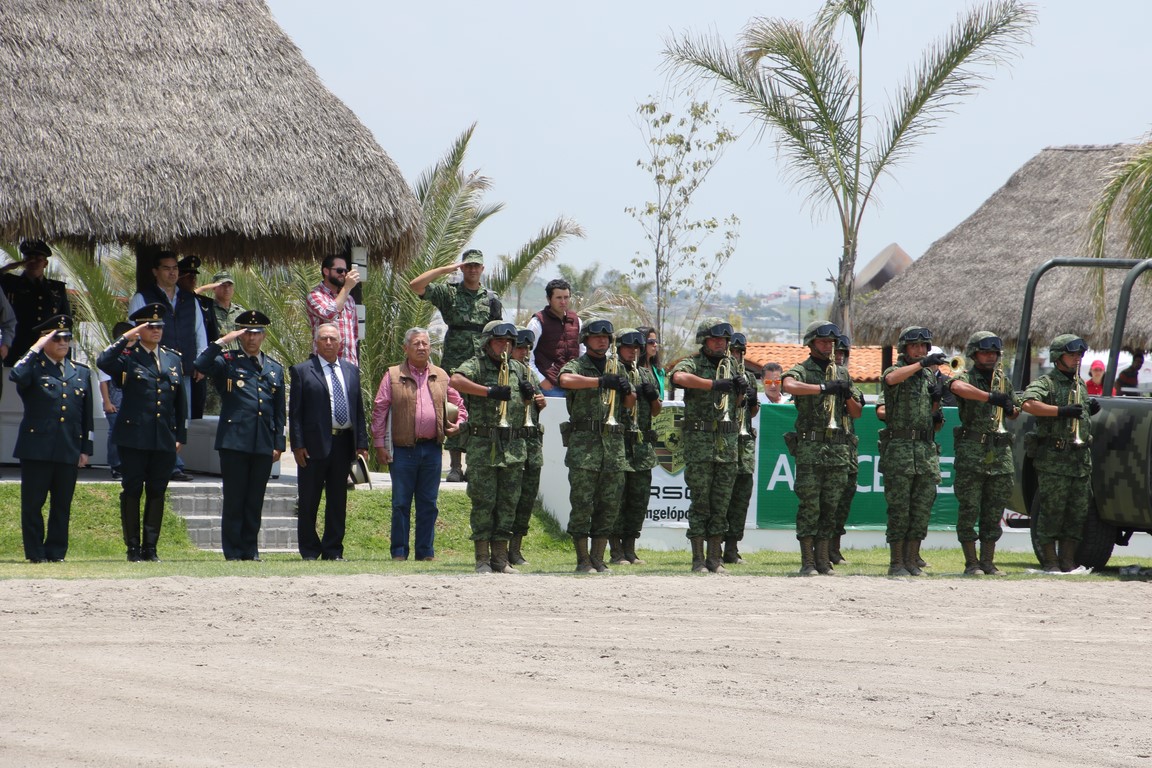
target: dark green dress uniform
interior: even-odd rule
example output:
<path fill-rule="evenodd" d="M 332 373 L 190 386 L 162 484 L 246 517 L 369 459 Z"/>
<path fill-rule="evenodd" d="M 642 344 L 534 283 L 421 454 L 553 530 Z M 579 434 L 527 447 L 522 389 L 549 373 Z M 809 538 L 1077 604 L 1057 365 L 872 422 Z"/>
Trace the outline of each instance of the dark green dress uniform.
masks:
<path fill-rule="evenodd" d="M 882 394 L 886 412 L 886 428 L 880 431 L 879 468 L 884 477 L 887 523 L 886 540 L 890 543 L 904 541 L 918 542 L 926 538 L 931 509 L 936 497 L 936 489 L 940 479 L 939 447 L 935 440 L 935 426 L 933 421 L 932 394 L 936 384 L 935 372 L 923 367 L 906 380 L 896 385 L 882 384 Z M 912 363 L 901 353 L 896 364 L 883 371 L 882 380 L 891 372 Z"/>
<path fill-rule="evenodd" d="M 93 450 L 91 435 L 93 429 L 90 369 L 65 358 L 59 365 L 42 352 L 26 352 L 14 367 L 9 377 L 16 385 L 24 406 L 24 411 L 13 455 L 21 461 L 21 522 L 25 557 L 34 562 L 64 560 L 67 551 L 70 507 L 77 478 L 80 454 L 91 455 Z M 42 509 L 50 493 L 51 498 L 46 537 Z"/>
<path fill-rule="evenodd" d="M 214 448 L 219 452 L 223 487 L 222 524 L 222 549 L 227 560 L 258 560 L 258 540 L 264 496 L 273 463 L 273 452 L 285 450 L 286 398 L 285 370 L 281 364 L 262 353 L 253 358 L 238 350 L 223 351 L 217 342 L 212 342 L 195 360 L 194 367 L 211 379 L 221 396 L 221 409 Z"/>
<path fill-rule="evenodd" d="M 71 311 L 65 282 L 45 278 L 34 280 L 23 275 L 0 274 L 0 285 L 7 296 L 17 320 L 15 338 L 4 361 L 5 365 L 14 366 L 37 340 L 38 336 L 34 329 L 56 315 L 71 316 Z"/>
<path fill-rule="evenodd" d="M 121 454 L 122 490 L 120 498 L 122 527 L 129 560 L 155 560 L 163 516 L 166 489 L 176 464 L 177 444 L 187 442 L 186 416 L 187 410 L 183 385 L 182 361 L 180 353 L 158 345 L 152 354 L 139 343 L 130 348 L 121 336 L 97 358 L 98 367 L 122 385 L 123 399 L 112 436 Z M 140 500 L 144 494 L 143 535 L 141 539 Z M 147 305 L 133 314 L 138 315 L 160 305 Z M 158 318 L 163 319 L 164 312 L 157 310 Z"/>

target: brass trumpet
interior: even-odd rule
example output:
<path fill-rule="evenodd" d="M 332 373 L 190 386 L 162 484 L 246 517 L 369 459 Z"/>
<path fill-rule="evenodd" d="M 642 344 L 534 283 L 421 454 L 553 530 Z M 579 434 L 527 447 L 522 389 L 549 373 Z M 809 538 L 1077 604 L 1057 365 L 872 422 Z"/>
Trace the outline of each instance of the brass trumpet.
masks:
<path fill-rule="evenodd" d="M 965 366 L 965 358 L 961 355 L 954 355 L 948 362 L 949 368 L 954 372 L 964 370 Z"/>
<path fill-rule="evenodd" d="M 604 422 L 606 426 L 614 427 L 620 425 L 615 416 L 615 408 L 617 391 L 614 389 L 609 389 L 606 393 L 601 396 L 602 402 L 607 411 L 607 414 Z M 605 367 L 604 375 L 618 375 L 619 371 L 619 363 L 617 357 L 609 350 Z"/>
<path fill-rule="evenodd" d="M 532 417 L 533 410 L 535 409 L 535 396 L 524 401 L 525 409 L 525 416 L 523 426 L 526 429 L 534 429 L 536 425 L 535 424 Z"/>
<path fill-rule="evenodd" d="M 1069 396 L 1069 404 L 1074 405 L 1081 404 L 1080 389 L 1080 379 L 1078 373 L 1074 377 L 1072 389 Z M 1081 439 L 1080 432 L 1080 418 L 1078 417 L 1073 420 L 1072 433 L 1072 445 L 1078 447 L 1083 446 L 1085 442 Z"/>
<path fill-rule="evenodd" d="M 751 437 L 749 426 L 751 415 L 747 407 L 741 408 L 739 437 Z M 736 363 L 736 375 L 742 379 L 746 378 L 746 368 L 742 359 Z M 755 397 L 755 389 L 753 386 L 753 391 L 745 397 Z"/>
<path fill-rule="evenodd" d="M 635 360 L 627 364 L 627 371 L 628 379 L 634 391 L 638 393 L 642 378 Z M 631 419 L 630 429 L 633 431 L 639 431 L 639 405 L 640 399 L 638 396 L 632 407 L 626 411 Z"/>
<path fill-rule="evenodd" d="M 731 351 L 727 350 L 724 357 L 717 366 L 714 377 L 715 381 L 732 378 L 733 363 Z M 729 393 L 725 392 L 715 405 L 716 410 L 724 413 L 720 420 L 723 422 L 731 422 L 731 417 L 729 409 L 730 399 Z"/>
<path fill-rule="evenodd" d="M 826 431 L 839 431 L 840 427 L 836 419 L 836 395 L 826 396 L 826 406 L 828 413 L 828 422 L 826 426 Z M 826 370 L 826 381 L 834 381 L 837 377 L 837 367 L 835 363 L 830 361 Z"/>
<path fill-rule="evenodd" d="M 501 367 L 498 374 L 498 380 L 497 382 L 499 386 L 509 386 L 510 375 L 509 354 L 506 349 L 501 356 Z M 498 427 L 507 429 L 510 425 L 507 419 L 508 401 L 501 401 L 498 407 L 498 412 L 499 416 Z"/>
<path fill-rule="evenodd" d="M 1004 373 L 1002 363 L 997 362 L 991 379 L 990 386 L 991 391 L 998 391 L 1004 393 L 1009 392 L 1009 383 Z M 995 432 L 1000 433 L 1006 433 L 1007 431 L 1003 425 L 1004 413 L 1004 408 L 997 408 L 993 418 L 995 427 Z"/>

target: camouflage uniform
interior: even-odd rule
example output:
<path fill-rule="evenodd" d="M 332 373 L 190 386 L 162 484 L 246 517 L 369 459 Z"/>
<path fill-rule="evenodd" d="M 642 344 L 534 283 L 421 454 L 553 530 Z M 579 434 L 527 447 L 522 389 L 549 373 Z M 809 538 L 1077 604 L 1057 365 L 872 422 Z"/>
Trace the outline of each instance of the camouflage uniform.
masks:
<path fill-rule="evenodd" d="M 797 411 L 794 433 L 790 433 L 789 443 L 794 440 L 796 465 L 795 491 L 798 501 L 796 536 L 801 545 L 802 574 L 830 573 L 830 541 L 835 533 L 839 506 L 845 487 L 844 479 L 851 465 L 851 443 L 854 436 L 845 429 L 845 423 L 849 421 L 845 396 L 828 393 L 823 395 L 795 395 L 794 401 Z M 791 378 L 800 383 L 820 386 L 829 381 L 828 370 L 830 363 L 811 356 L 784 373 L 782 379 Z M 850 384 L 850 378 L 846 367 L 837 365 L 833 378 Z M 840 429 L 829 430 L 829 403 L 833 407 L 832 416 Z"/>
<path fill-rule="evenodd" d="M 1055 417 L 1036 417 L 1034 431 L 1028 436 L 1026 444 L 1037 474 L 1036 504 L 1041 512 L 1036 539 L 1042 545 L 1059 541 L 1076 543 L 1080 541 L 1091 501 L 1091 419 L 1086 406 L 1079 420 L 1079 433 L 1084 445 L 1079 447 L 1072 446 L 1074 419 Z M 1060 406 L 1069 404 L 1073 386 L 1079 388 L 1079 403 L 1088 404 L 1086 386 L 1077 378 L 1054 370 L 1029 384 L 1023 395 L 1024 402 L 1035 400 L 1049 405 Z"/>
<path fill-rule="evenodd" d="M 618 392 L 615 399 L 615 417 L 620 426 L 610 427 L 603 425 L 607 415 L 602 399 L 607 393 L 600 389 L 566 390 L 569 420 L 563 429 L 568 432 L 565 464 L 569 470 L 571 512 L 566 532 L 575 537 L 608 538 L 612 533 L 618 512 L 619 501 L 624 491 L 626 459 L 624 434 L 626 427 L 622 394 Z M 605 359 L 595 359 L 586 353 L 561 367 L 560 375 L 568 373 L 589 377 L 604 376 Z"/>
<path fill-rule="evenodd" d="M 507 405 L 506 420 L 511 426 L 505 429 L 498 428 L 501 401 L 491 398 L 473 395 L 464 395 L 469 416 L 465 429 L 468 433 L 469 459 L 468 495 L 472 503 L 471 524 L 473 541 L 506 542 L 512 534 L 527 452 L 522 426 L 524 419 L 524 404 L 517 391 L 519 381 L 528 379 L 527 368 L 515 360 L 509 360 L 509 384 L 513 394 Z M 456 372 L 475 383 L 484 386 L 497 386 L 501 364 L 483 353 L 459 365 Z"/>
<path fill-rule="evenodd" d="M 932 393 L 936 383 L 934 371 L 925 368 L 915 373 L 908 379 L 896 385 L 889 385 L 884 381 L 888 374 L 913 362 L 901 354 L 895 365 L 885 370 L 882 376 L 882 391 L 886 413 L 886 428 L 880 432 L 879 468 L 884 477 L 885 495 L 888 519 L 886 538 L 887 542 L 913 541 L 918 542 L 926 538 L 930 513 L 940 478 L 939 447 L 935 441 L 932 411 Z"/>
<path fill-rule="evenodd" d="M 516 507 L 514 522 L 512 528 L 514 535 L 521 537 L 528 533 L 532 514 L 538 494 L 543 460 L 543 432 L 539 419 L 540 410 L 533 404 L 527 404 L 532 411 L 532 420 L 536 426 L 527 430 L 525 436 L 526 456 L 519 500 Z M 533 391 L 538 394 L 541 392 L 538 377 L 531 370 L 527 369 L 528 380 L 532 383 Z M 514 393 L 514 397 L 518 397 L 518 393 Z"/>
<path fill-rule="evenodd" d="M 627 540 L 639 538 L 647 514 L 651 490 L 652 469 L 656 466 L 655 434 L 652 428 L 652 406 L 642 397 L 638 397 L 636 405 L 636 429 L 632 428 L 631 416 L 626 417 L 625 451 L 626 455 L 624 488 L 618 517 L 613 529 L 613 537 Z M 639 382 L 657 386 L 656 380 L 649 368 L 638 366 Z"/>
<path fill-rule="evenodd" d="M 722 421 L 725 414 L 716 410 L 724 395 L 710 390 L 685 389 L 682 428 L 682 440 L 685 462 L 685 479 L 691 498 L 687 535 L 688 539 L 724 537 L 728 529 L 727 514 L 739 466 L 738 440 L 739 412 L 735 395 L 729 394 L 728 421 Z M 717 363 L 701 352 L 678 363 L 669 375 L 683 372 L 708 380 L 715 379 Z"/>
<path fill-rule="evenodd" d="M 960 542 L 998 541 L 1002 534 L 1001 518 L 1013 488 L 1014 464 L 1011 443 L 1012 438 L 1008 433 L 996 434 L 995 419 L 1001 409 L 988 403 L 957 397 L 961 426 L 954 429 L 955 462 L 954 489 L 958 503 L 957 537 Z M 972 366 L 952 379 L 967 383 L 985 392 L 991 392 L 991 374 Z"/>
<path fill-rule="evenodd" d="M 726 553 L 724 562 L 737 563 L 735 543 L 743 539 L 747 518 L 747 514 L 753 491 L 756 450 L 756 432 L 751 423 L 752 418 L 747 403 L 757 397 L 757 383 L 754 375 L 745 370 L 744 376 L 748 385 L 745 407 L 739 410 L 739 415 L 747 426 L 749 435 L 738 435 L 738 467 L 726 516 L 727 526 L 725 537 L 726 546 L 730 546 L 733 552 L 731 556 Z"/>

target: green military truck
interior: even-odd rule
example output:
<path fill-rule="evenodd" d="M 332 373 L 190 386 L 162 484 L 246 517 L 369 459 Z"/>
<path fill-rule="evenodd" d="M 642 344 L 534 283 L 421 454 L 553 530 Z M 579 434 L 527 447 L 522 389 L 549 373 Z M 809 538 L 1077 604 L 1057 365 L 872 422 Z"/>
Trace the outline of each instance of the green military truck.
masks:
<path fill-rule="evenodd" d="M 1102 409 L 1092 420 L 1093 426 L 1090 447 L 1093 464 L 1093 499 L 1077 554 L 1078 565 L 1100 568 L 1107 564 L 1116 545 L 1126 546 L 1134 532 L 1152 533 L 1152 398 L 1134 397 L 1098 397 Z M 1117 360 L 1123 338 L 1131 291 L 1138 277 L 1152 267 L 1152 260 L 1061 258 L 1046 262 L 1033 273 L 1026 289 L 1015 361 L 1012 370 L 1013 388 L 1018 392 L 1028 385 L 1030 352 L 1028 340 L 1036 286 L 1043 275 L 1054 267 L 1123 269 L 1128 271 L 1121 290 L 1103 387 L 1104 392 L 1111 392 L 1117 371 Z M 1009 519 L 1008 526 L 1031 528 L 1033 546 L 1039 560 L 1039 548 L 1035 539 L 1036 523 L 1042 512 L 1035 503 L 1037 483 L 1036 473 L 1024 449 L 1024 436 L 1032 430 L 1033 417 L 1022 412 L 1007 428 L 1014 434 L 1015 486 L 1009 509 L 1028 517 Z"/>

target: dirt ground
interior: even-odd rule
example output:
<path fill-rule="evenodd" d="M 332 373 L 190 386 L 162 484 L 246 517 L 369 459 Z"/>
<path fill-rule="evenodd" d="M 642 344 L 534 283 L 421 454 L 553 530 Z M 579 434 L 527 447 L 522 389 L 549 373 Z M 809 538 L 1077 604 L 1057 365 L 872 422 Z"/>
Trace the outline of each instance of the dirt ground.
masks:
<path fill-rule="evenodd" d="M 643 577 L 616 574 L 599 577 L 499 576 L 351 576 L 286 579 L 162 579 L 131 581 L 0 581 L 0 765 L 103 766 L 471 766 L 509 764 L 544 766 L 838 766 L 1152 766 L 1152 583 L 1083 581 L 842 578 Z"/>

